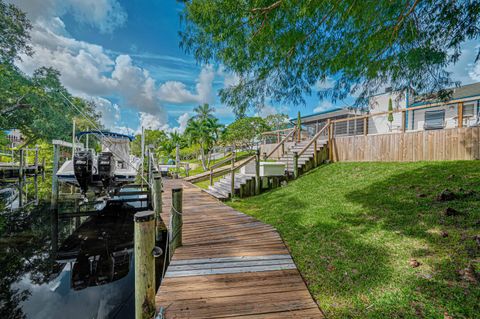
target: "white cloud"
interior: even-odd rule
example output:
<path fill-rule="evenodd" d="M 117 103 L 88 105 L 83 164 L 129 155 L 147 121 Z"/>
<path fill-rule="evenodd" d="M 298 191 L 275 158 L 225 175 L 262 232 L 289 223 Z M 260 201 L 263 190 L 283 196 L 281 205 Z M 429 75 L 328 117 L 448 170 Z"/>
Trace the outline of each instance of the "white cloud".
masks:
<path fill-rule="evenodd" d="M 168 129 L 168 125 L 163 122 L 159 117 L 149 113 L 143 112 L 139 112 L 139 116 L 140 124 L 138 130 L 137 128 L 137 133 L 141 132 L 142 126 L 144 129 L 157 130 L 164 130 Z"/>
<path fill-rule="evenodd" d="M 185 103 L 211 103 L 213 100 L 212 89 L 212 85 L 215 75 L 215 73 L 212 66 L 208 65 L 203 67 L 199 75 L 195 88 L 195 92 L 191 92 L 184 83 L 176 81 L 168 81 L 159 86 L 158 93 L 158 97 L 163 101 L 180 104 Z"/>
<path fill-rule="evenodd" d="M 127 21 L 127 14 L 117 0 L 28 0 L 14 1 L 7 1 L 13 3 L 21 9 L 26 12 L 30 20 L 34 23 L 41 21 L 48 21 L 55 17 L 60 17 L 70 12 L 77 22 L 86 24 L 95 27 L 103 33 L 109 33 L 121 26 Z"/>
<path fill-rule="evenodd" d="M 178 117 L 177 121 L 179 125 L 179 126 L 177 129 L 177 130 L 179 133 L 183 133 L 185 130 L 188 123 L 189 118 L 190 120 L 190 115 L 187 113 L 185 113 Z"/>
<path fill-rule="evenodd" d="M 106 129 L 111 130 L 115 130 L 118 125 L 120 118 L 120 107 L 116 104 L 113 103 L 106 99 L 99 97 L 91 97 L 90 100 L 94 102 L 97 107 L 97 111 L 101 114 L 101 123 Z"/>
<path fill-rule="evenodd" d="M 312 111 L 316 113 L 318 112 L 321 112 L 329 110 L 334 108 L 334 106 L 330 101 L 326 100 L 322 101 L 321 101 L 319 105 Z"/>

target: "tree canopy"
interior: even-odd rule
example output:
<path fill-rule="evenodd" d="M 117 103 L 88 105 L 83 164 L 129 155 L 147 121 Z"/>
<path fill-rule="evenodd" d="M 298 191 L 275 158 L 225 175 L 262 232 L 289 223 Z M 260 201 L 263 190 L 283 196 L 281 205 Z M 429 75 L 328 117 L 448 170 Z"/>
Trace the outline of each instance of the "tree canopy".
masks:
<path fill-rule="evenodd" d="M 247 146 L 251 145 L 260 134 L 270 129 L 265 120 L 259 117 L 244 117 L 237 120 L 226 127 L 225 131 L 222 135 L 222 140 L 224 144 L 229 145 L 233 145 L 237 147 Z"/>
<path fill-rule="evenodd" d="M 99 127 L 99 117 L 96 113 L 94 104 L 79 98 L 74 97 L 62 85 L 60 81 L 60 74 L 57 70 L 40 66 L 31 76 L 23 73 L 14 65 L 15 59 L 19 59 L 19 54 L 23 53 L 28 55 L 32 53 L 28 43 L 31 26 L 24 13 L 12 5 L 5 4 L 0 0 L 0 130 L 16 128 L 21 130 L 22 134 L 26 137 L 28 143 L 40 139 L 49 140 L 67 138 L 71 134 L 73 118 L 77 118 L 78 129 L 85 129 L 92 126 L 91 121 Z M 88 116 L 88 120 L 84 119 L 84 115 Z"/>
<path fill-rule="evenodd" d="M 316 87 L 320 99 L 341 100 L 352 94 L 357 97 L 355 105 L 360 106 L 366 104 L 366 98 L 387 84 L 398 90 L 412 88 L 418 93 L 435 91 L 456 84 L 445 69 L 448 65 L 457 61 L 464 41 L 478 38 L 480 31 L 480 1 L 410 0 L 382 1 L 329 0 L 315 1 L 280 0 L 192 0 L 186 2 L 182 18 L 185 24 L 181 34 L 181 46 L 201 63 L 222 63 L 227 69 L 240 77 L 239 84 L 220 90 L 221 101 L 232 106 L 237 115 L 243 115 L 250 108 L 261 108 L 267 98 L 275 102 L 299 104 L 305 103 L 305 94 L 311 94 Z"/>

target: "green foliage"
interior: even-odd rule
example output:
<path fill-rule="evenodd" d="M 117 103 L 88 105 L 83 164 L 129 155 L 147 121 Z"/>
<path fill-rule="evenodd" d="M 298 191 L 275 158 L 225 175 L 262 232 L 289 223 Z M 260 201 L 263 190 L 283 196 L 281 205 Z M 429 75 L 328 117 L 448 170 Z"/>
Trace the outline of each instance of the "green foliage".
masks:
<path fill-rule="evenodd" d="M 18 59 L 20 54 L 29 55 L 33 53 L 28 43 L 31 26 L 24 13 L 11 4 L 7 5 L 0 0 L 0 130 L 15 128 L 19 129 L 26 138 L 27 144 L 40 139 L 50 140 L 55 139 L 65 139 L 71 135 L 73 117 L 78 116 L 78 129 L 88 127 L 80 115 L 78 110 L 75 110 L 68 100 L 89 117 L 91 121 L 98 123 L 99 116 L 95 112 L 95 106 L 81 99 L 72 97 L 60 82 L 60 73 L 52 68 L 41 67 L 35 71 L 32 76 L 24 75 L 13 63 L 14 59 Z"/>
<path fill-rule="evenodd" d="M 25 13 L 20 10 L 12 4 L 5 4 L 3 0 L 0 0 L 0 64 L 5 64 L 3 63 L 11 64 L 16 57 L 21 53 L 28 55 L 32 55 L 32 50 L 28 43 L 30 37 L 29 32 L 31 28 L 31 24 L 26 17 Z"/>
<path fill-rule="evenodd" d="M 289 118 L 287 114 L 272 114 L 270 115 L 269 115 L 264 119 L 266 123 L 270 130 L 278 130 L 285 129 L 291 126 L 289 122 Z"/>
<path fill-rule="evenodd" d="M 67 139 L 71 136 L 73 119 L 77 117 L 77 126 L 79 130 L 84 129 L 92 125 L 69 103 L 73 104 L 99 126 L 99 115 L 95 113 L 95 106 L 79 98 L 72 97 L 66 89 L 61 85 L 59 72 L 51 68 L 40 68 L 30 77 L 20 72 L 14 65 L 0 64 L 0 100 L 6 102 L 0 105 L 0 129 L 18 128 L 26 138 L 28 143 L 40 139 L 50 140 L 55 139 Z"/>
<path fill-rule="evenodd" d="M 394 119 L 393 114 L 393 109 L 392 100 L 393 99 L 389 98 L 388 111 L 388 116 L 387 120 L 391 123 L 392 123 Z"/>
<path fill-rule="evenodd" d="M 275 227 L 285 241 L 310 291 L 328 318 L 444 318 L 444 313 L 454 318 L 477 318 L 479 313 L 480 287 L 477 280 L 480 249 L 477 242 L 480 229 L 480 161 L 460 161 L 454 162 L 381 163 L 338 163 L 322 166 L 286 186 L 258 196 L 233 202 L 233 207 Z M 457 195 L 454 200 L 441 202 L 436 197 L 447 187 Z M 444 212 L 449 206 L 461 212 L 456 216 L 447 216 Z M 421 263 L 419 267 L 411 267 L 412 258 Z"/>
<path fill-rule="evenodd" d="M 415 0 L 379 1 L 334 0 L 314 1 L 274 0 L 194 0 L 186 2 L 182 18 L 185 27 L 181 33 L 181 44 L 185 51 L 193 54 L 200 63 L 214 62 L 223 64 L 227 69 L 240 77 L 239 84 L 220 90 L 221 101 L 232 106 L 237 115 L 244 114 L 249 109 L 262 108 L 267 97 L 276 102 L 292 104 L 305 103 L 305 95 L 311 94 L 316 83 L 328 79 L 336 79 L 333 88 L 322 89 L 317 93 L 321 99 L 341 100 L 352 94 L 357 95 L 356 105 L 365 105 L 367 97 L 379 90 L 386 83 L 390 83 L 394 90 L 402 90 L 410 86 L 418 93 L 434 91 L 454 84 L 445 68 L 458 60 L 464 41 L 478 38 L 480 31 L 480 1 Z"/>
<path fill-rule="evenodd" d="M 246 146 L 250 145 L 255 142 L 256 139 L 260 137 L 260 134 L 270 129 L 265 120 L 259 117 L 245 117 L 239 119 L 227 126 L 225 131 L 222 136 L 222 140 L 223 144 L 228 145 L 233 145 L 237 147 Z"/>
<path fill-rule="evenodd" d="M 167 143 L 169 143 L 169 139 L 167 135 L 164 131 L 148 129 L 144 130 L 145 136 L 145 149 L 150 145 L 154 146 L 156 154 L 159 155 L 163 153 L 170 154 L 171 149 L 166 147 Z M 134 156 L 141 157 L 141 135 L 136 135 L 134 140 L 131 144 L 131 151 Z"/>

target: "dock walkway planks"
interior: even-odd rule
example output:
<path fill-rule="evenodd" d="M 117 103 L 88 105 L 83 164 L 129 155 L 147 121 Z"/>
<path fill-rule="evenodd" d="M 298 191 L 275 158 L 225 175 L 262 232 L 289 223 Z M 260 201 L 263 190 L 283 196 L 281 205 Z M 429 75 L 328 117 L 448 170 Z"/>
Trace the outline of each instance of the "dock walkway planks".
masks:
<path fill-rule="evenodd" d="M 165 277 L 157 293 L 156 300 L 157 309 L 163 308 L 164 318 L 323 318 L 322 313 L 312 298 L 289 253 L 278 233 L 272 226 L 264 224 L 223 204 L 191 184 L 180 180 L 164 180 L 163 217 L 167 226 L 171 202 L 171 188 L 183 186 L 183 246 L 176 250 Z"/>

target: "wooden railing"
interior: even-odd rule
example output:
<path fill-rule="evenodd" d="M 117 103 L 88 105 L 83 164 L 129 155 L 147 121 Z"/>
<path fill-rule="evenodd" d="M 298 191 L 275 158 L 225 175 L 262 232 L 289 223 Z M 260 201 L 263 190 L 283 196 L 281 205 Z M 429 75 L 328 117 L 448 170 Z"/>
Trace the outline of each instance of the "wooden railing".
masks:
<path fill-rule="evenodd" d="M 282 155 L 285 154 L 285 148 L 284 150 L 285 142 L 287 142 L 290 137 L 294 136 L 297 131 L 297 130 L 296 126 L 291 129 L 291 131 L 282 139 L 284 140 L 280 141 L 268 154 L 267 153 L 264 159 L 268 159 L 269 158 L 281 147 L 282 149 L 281 153 Z"/>

